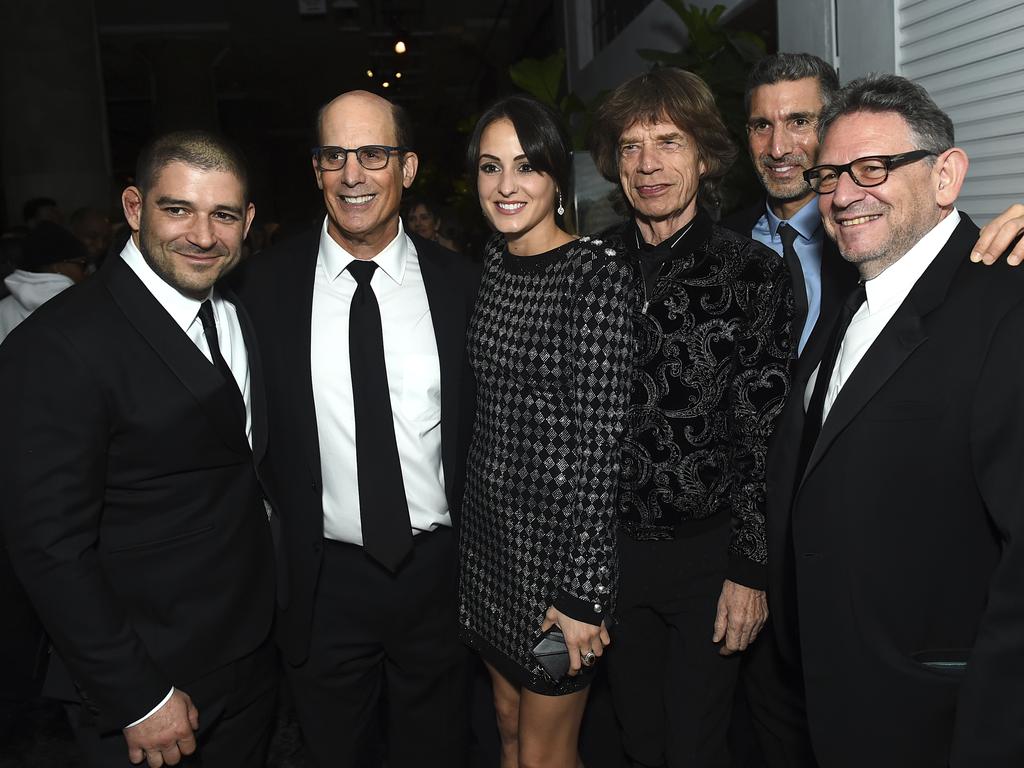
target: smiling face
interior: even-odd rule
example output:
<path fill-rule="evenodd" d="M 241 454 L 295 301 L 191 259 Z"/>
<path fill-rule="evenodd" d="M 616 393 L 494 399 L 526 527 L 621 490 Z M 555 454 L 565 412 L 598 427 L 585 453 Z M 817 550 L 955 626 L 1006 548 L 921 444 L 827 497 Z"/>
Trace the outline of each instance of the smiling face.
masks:
<path fill-rule="evenodd" d="M 238 263 L 242 250 L 242 244 L 255 213 L 254 205 L 246 204 L 243 183 L 230 171 L 206 170 L 180 162 L 172 162 L 162 168 L 145 193 L 133 186 L 126 189 L 122 196 L 124 211 L 137 245 L 150 267 L 166 282 L 184 295 L 201 300 L 207 297 L 212 286 Z"/>
<path fill-rule="evenodd" d="M 513 253 L 537 254 L 546 251 L 558 232 L 554 214 L 558 192 L 552 177 L 533 168 L 523 150 L 512 122 L 504 117 L 489 124 L 481 133 L 477 178 L 477 186 L 480 204 L 485 215 L 497 231 L 505 234 Z"/>
<path fill-rule="evenodd" d="M 751 159 L 776 213 L 783 218 L 789 218 L 814 196 L 801 173 L 815 164 L 818 150 L 817 119 L 823 107 L 818 80 L 810 77 L 794 81 L 783 81 L 755 88 L 751 93 L 750 108 L 747 124 L 748 146 Z"/>
<path fill-rule="evenodd" d="M 944 217 L 945 198 L 949 193 L 948 184 L 941 179 L 939 171 L 942 157 L 933 164 L 926 159 L 891 170 L 886 181 L 882 185 L 866 188 L 856 185 L 847 173 L 843 173 L 834 192 L 819 195 L 819 208 L 826 231 L 836 242 L 843 257 L 857 265 L 863 278 L 871 279 L 900 258 Z M 820 148 L 818 164 L 841 165 L 861 157 L 902 153 L 917 149 L 907 124 L 902 117 L 894 113 L 855 112 L 842 116 L 830 125 Z"/>
<path fill-rule="evenodd" d="M 696 215 L 699 184 L 706 168 L 691 137 L 671 122 L 651 123 L 635 123 L 624 130 L 620 138 L 618 168 L 622 189 L 644 231 L 645 239 L 654 244 L 666 238 L 690 221 Z"/>
<path fill-rule="evenodd" d="M 354 154 L 349 152 L 344 166 L 338 171 L 319 171 L 314 157 L 313 165 L 318 185 L 322 191 L 328 214 L 328 233 L 341 246 L 357 258 L 373 258 L 397 235 L 402 190 L 412 184 L 419 163 L 416 155 L 410 152 L 401 157 L 396 153 L 391 154 L 387 166 L 379 170 L 366 170 L 358 162 Z M 391 103 L 373 94 L 357 91 L 339 96 L 323 112 L 320 128 L 320 142 L 322 146 L 334 146 L 352 149 L 368 145 L 394 146 L 398 144 Z"/>

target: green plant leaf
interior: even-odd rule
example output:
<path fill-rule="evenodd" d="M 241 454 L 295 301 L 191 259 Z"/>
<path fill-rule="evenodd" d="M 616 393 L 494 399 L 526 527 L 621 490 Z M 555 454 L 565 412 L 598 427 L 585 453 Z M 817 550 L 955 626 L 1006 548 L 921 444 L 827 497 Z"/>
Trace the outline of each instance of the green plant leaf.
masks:
<path fill-rule="evenodd" d="M 554 54 L 544 59 L 522 59 L 509 67 L 509 75 L 514 84 L 539 100 L 557 109 L 559 105 L 558 97 L 565 67 L 565 55 L 564 50 L 560 50 Z"/>

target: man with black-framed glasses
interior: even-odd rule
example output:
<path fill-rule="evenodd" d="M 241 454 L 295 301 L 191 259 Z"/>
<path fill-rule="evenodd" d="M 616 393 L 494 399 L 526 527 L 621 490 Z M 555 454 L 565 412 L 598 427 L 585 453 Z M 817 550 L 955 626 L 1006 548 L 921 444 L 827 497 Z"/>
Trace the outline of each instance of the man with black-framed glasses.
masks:
<path fill-rule="evenodd" d="M 1024 371 L 1024 354 L 1017 331 L 1024 320 L 1024 275 L 1004 263 L 987 269 L 968 260 L 979 230 L 955 205 L 968 168 L 967 155 L 953 144 L 953 124 L 920 86 L 895 75 L 862 78 L 847 85 L 821 114 L 819 159 L 803 175 L 818 197 L 821 222 L 845 259 L 856 266 L 861 279 L 840 308 L 820 318 L 824 342 L 803 352 L 769 460 L 768 503 L 769 589 L 782 654 L 802 661 L 811 737 L 819 764 L 837 768 L 957 768 L 1024 765 L 1023 663 L 1024 587 L 1024 486 L 1017 459 L 1024 450 L 1024 406 L 1016 389 Z"/>
<path fill-rule="evenodd" d="M 405 111 L 371 92 L 344 93 L 320 109 L 311 166 L 327 210 L 322 226 L 257 256 L 249 266 L 241 293 L 251 311 L 266 371 L 269 402 L 268 494 L 281 530 L 278 633 L 303 735 L 317 765 L 333 768 L 380 765 L 384 751 L 388 765 L 463 766 L 467 742 L 467 653 L 456 637 L 456 533 L 474 396 L 465 350 L 465 330 L 475 297 L 476 279 L 468 260 L 403 230 L 399 213 L 402 193 L 414 180 L 419 165 Z"/>

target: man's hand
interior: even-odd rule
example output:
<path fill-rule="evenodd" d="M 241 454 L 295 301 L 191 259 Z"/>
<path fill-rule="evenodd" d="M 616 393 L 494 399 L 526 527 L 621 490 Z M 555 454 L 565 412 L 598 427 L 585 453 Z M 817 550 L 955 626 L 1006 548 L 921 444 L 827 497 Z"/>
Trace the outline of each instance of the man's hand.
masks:
<path fill-rule="evenodd" d="M 982 228 L 979 239 L 972 250 L 971 257 L 972 262 L 983 262 L 988 265 L 995 263 L 999 258 L 1024 231 L 1024 205 L 1018 203 L 1013 205 Z M 1024 259 L 1024 239 L 1020 240 L 1007 257 L 1007 263 L 1013 266 L 1019 265 Z"/>
<path fill-rule="evenodd" d="M 716 618 L 714 626 L 713 643 L 725 641 L 718 653 L 725 656 L 744 650 L 754 641 L 767 620 L 768 614 L 766 595 L 764 591 L 749 588 L 726 579 L 719 599 Z"/>
<path fill-rule="evenodd" d="M 158 768 L 165 765 L 177 765 L 183 755 L 191 755 L 196 749 L 195 731 L 199 728 L 199 713 L 188 695 L 182 691 L 175 689 L 170 698 L 161 708 L 137 725 L 123 729 L 128 748 L 128 755 L 131 763 L 140 764 L 145 758 L 150 768 Z"/>
<path fill-rule="evenodd" d="M 602 657 L 605 647 L 611 643 L 609 634 L 604 623 L 598 626 L 575 620 L 551 606 L 547 610 L 541 628 L 541 633 L 557 624 L 563 633 L 569 654 L 570 662 L 569 676 L 574 676 L 578 673 L 583 665 L 582 658 L 588 651 L 592 651 L 595 657 Z"/>

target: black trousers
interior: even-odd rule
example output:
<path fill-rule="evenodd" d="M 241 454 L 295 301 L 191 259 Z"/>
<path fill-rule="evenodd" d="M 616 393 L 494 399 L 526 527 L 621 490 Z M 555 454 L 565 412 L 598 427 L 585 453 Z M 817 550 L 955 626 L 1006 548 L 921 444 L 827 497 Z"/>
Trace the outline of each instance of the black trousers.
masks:
<path fill-rule="evenodd" d="M 388 766 L 465 766 L 468 743 L 469 653 L 457 638 L 457 541 L 452 530 L 445 528 L 415 537 L 412 555 L 394 575 L 369 558 L 359 546 L 326 541 L 315 601 L 309 658 L 299 666 L 285 665 L 308 750 L 321 768 L 363 768 L 381 765 L 383 743 Z"/>
<path fill-rule="evenodd" d="M 712 640 L 714 621 L 727 567 L 730 529 L 727 521 L 721 526 L 692 536 L 669 541 L 637 541 L 625 536 L 619 537 L 620 576 L 618 618 L 607 660 L 613 701 L 623 732 L 624 748 L 633 765 L 678 768 L 729 768 L 728 732 L 740 660 L 739 656 L 722 657 Z"/>
<path fill-rule="evenodd" d="M 787 663 L 778 650 L 770 617 L 754 644 L 743 653 L 740 672 L 740 687 L 746 698 L 754 731 L 764 764 L 768 768 L 817 768 L 809 733 L 801 669 Z M 771 609 L 771 600 L 769 595 L 769 612 Z"/>
<path fill-rule="evenodd" d="M 279 673 L 276 651 L 269 639 L 259 650 L 197 680 L 181 684 L 181 689 L 191 697 L 199 712 L 198 750 L 193 755 L 182 760 L 179 766 L 205 766 L 209 768 L 251 768 L 264 765 L 275 721 Z M 128 758 L 127 746 L 121 731 L 100 734 L 88 709 L 78 703 L 66 703 L 65 708 L 77 742 L 91 768 L 129 767 L 133 765 Z"/>

